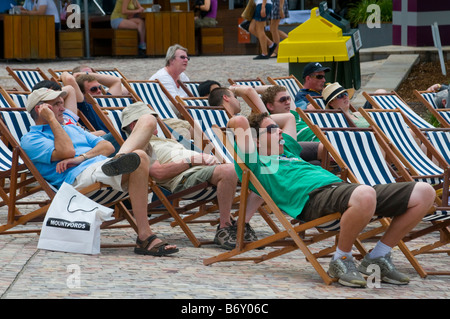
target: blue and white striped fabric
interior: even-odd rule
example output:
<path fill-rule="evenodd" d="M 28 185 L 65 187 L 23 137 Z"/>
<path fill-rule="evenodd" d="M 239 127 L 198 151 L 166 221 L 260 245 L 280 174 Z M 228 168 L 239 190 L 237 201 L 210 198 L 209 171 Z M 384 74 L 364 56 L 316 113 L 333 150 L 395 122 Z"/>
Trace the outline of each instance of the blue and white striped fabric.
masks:
<path fill-rule="evenodd" d="M 198 91 L 198 87 L 200 83 L 201 82 L 183 82 L 184 84 L 187 88 L 192 94 L 195 97 L 200 97 L 200 95 Z"/>
<path fill-rule="evenodd" d="M 399 150 L 407 160 L 416 170 L 419 175 L 416 180 L 424 181 L 433 184 L 439 184 L 440 180 L 439 178 L 429 177 L 425 177 L 431 175 L 443 175 L 443 170 L 430 160 L 423 151 L 422 151 L 409 130 L 401 114 L 397 112 L 368 112 L 377 125 Z"/>
<path fill-rule="evenodd" d="M 122 74 L 117 70 L 95 70 L 95 73 L 101 74 L 114 76 L 119 78 L 123 78 Z"/>
<path fill-rule="evenodd" d="M 286 88 L 292 99 L 295 99 L 296 94 L 300 91 L 301 88 L 298 85 L 294 77 L 286 78 L 288 77 L 284 78 L 273 79 L 276 84 L 282 86 L 286 87 Z"/>
<path fill-rule="evenodd" d="M 435 99 L 436 93 L 432 92 L 422 92 L 421 95 L 432 107 L 436 109 L 437 108 L 436 106 Z"/>
<path fill-rule="evenodd" d="M 128 97 L 108 97 L 108 95 L 105 95 L 101 97 L 93 97 L 97 104 L 101 107 L 125 107 L 133 103 L 132 99 Z"/>
<path fill-rule="evenodd" d="M 447 122 L 450 124 L 450 111 L 448 109 L 442 110 L 444 109 L 436 109 L 436 110 L 441 117 Z"/>
<path fill-rule="evenodd" d="M 0 111 L 2 119 L 5 123 L 13 136 L 20 145 L 20 140 L 22 136 L 28 132 L 31 126 L 36 124 L 35 123 L 30 114 L 24 109 L 24 111 Z"/>
<path fill-rule="evenodd" d="M 327 113 L 319 112 L 305 112 L 309 117 L 313 123 L 321 128 L 346 128 L 350 127 L 349 123 L 343 113 L 331 112 L 325 112 Z"/>
<path fill-rule="evenodd" d="M 188 106 L 209 106 L 208 98 L 204 98 L 198 97 L 200 98 L 183 98 L 183 102 Z"/>
<path fill-rule="evenodd" d="M 434 128 L 431 124 L 426 121 L 415 112 L 397 96 L 393 94 L 388 95 L 373 95 L 372 97 L 382 109 L 393 109 L 400 108 L 407 116 L 413 123 L 415 125 L 419 128 Z"/>
<path fill-rule="evenodd" d="M 30 92 L 34 86 L 36 84 L 44 79 L 39 72 L 40 71 L 28 70 L 24 71 L 18 70 L 12 70 L 25 85 L 27 87 Z"/>
<path fill-rule="evenodd" d="M 12 153 L 10 149 L 4 144 L 2 140 L 0 140 L 0 172 L 5 172 L 11 170 L 12 162 Z M 19 165 L 23 164 L 23 162 L 19 157 Z"/>
<path fill-rule="evenodd" d="M 157 112 L 161 119 L 174 118 L 178 118 L 175 112 L 172 108 L 171 104 L 168 99 L 165 95 L 160 86 L 157 82 L 148 81 L 142 82 L 134 82 L 130 81 L 129 84 L 143 102 L 150 105 L 153 109 Z"/>
<path fill-rule="evenodd" d="M 254 87 L 261 86 L 265 84 L 261 81 L 262 80 L 256 79 L 254 80 L 240 80 L 234 81 L 232 80 L 233 83 L 231 84 L 242 85 Z"/>
<path fill-rule="evenodd" d="M 444 131 L 429 131 L 428 133 L 427 131 L 427 136 L 432 145 L 439 151 L 446 161 L 450 164 L 450 132 Z"/>
<path fill-rule="evenodd" d="M 20 93 L 12 93 L 10 92 L 9 94 L 13 100 L 15 104 L 14 106 L 9 106 L 12 107 L 20 107 L 25 109 L 28 97 L 28 94 Z"/>
<path fill-rule="evenodd" d="M 209 139 L 213 145 L 215 150 L 216 154 L 224 160 L 229 163 L 233 163 L 234 160 L 232 155 L 228 151 L 221 139 L 221 138 L 216 135 L 212 129 L 212 125 L 216 125 L 220 127 L 226 127 L 229 120 L 228 116 L 224 110 L 204 109 L 188 109 L 189 114 L 191 115 L 193 119 L 202 130 Z"/>

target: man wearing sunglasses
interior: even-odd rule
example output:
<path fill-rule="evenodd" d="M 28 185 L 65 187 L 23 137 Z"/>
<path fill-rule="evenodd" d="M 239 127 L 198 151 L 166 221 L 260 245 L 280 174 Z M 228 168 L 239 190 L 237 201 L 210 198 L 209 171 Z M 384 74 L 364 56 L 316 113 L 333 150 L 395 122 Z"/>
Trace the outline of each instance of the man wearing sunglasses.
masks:
<path fill-rule="evenodd" d="M 306 222 L 337 212 L 341 212 L 340 227 L 336 251 L 330 263 L 328 272 L 331 277 L 337 278 L 340 284 L 351 287 L 366 287 L 367 282 L 360 273 L 371 274 L 369 266 L 373 264 L 378 266 L 381 271 L 381 281 L 404 286 L 409 283 L 409 278 L 397 270 L 391 260 L 391 249 L 412 229 L 417 225 L 432 207 L 435 196 L 432 186 L 423 182 L 412 182 L 383 184 L 371 186 L 343 182 L 340 178 L 319 166 L 311 165 L 300 158 L 284 150 L 282 140 L 282 131 L 267 113 L 249 115 L 248 119 L 242 116 L 233 117 L 227 125 L 235 132 L 235 148 L 238 155 L 261 183 L 280 210 L 299 220 Z M 352 256 L 352 247 L 358 236 L 375 215 L 392 218 L 390 225 L 372 251 L 365 256 L 360 265 L 356 266 Z M 237 169 L 238 176 L 243 172 Z M 253 143 L 255 135 L 257 139 Z"/>
<path fill-rule="evenodd" d="M 309 102 L 306 97 L 307 95 L 314 96 L 321 96 L 326 81 L 325 77 L 325 73 L 330 71 L 330 68 L 322 66 L 323 65 L 317 62 L 309 63 L 304 67 L 302 78 L 304 79 L 303 88 L 295 95 L 295 102 L 296 106 L 302 109 L 306 109 Z"/>

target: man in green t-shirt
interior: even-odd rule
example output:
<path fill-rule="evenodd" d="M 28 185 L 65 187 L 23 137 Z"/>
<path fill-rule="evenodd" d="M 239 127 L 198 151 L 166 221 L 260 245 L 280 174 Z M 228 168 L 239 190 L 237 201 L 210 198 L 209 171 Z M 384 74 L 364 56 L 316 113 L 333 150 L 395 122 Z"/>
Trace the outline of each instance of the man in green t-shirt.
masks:
<path fill-rule="evenodd" d="M 229 120 L 229 127 L 235 131 L 236 152 L 258 179 L 280 209 L 293 217 L 306 222 L 331 213 L 342 212 L 340 223 L 340 232 L 336 251 L 330 263 L 329 275 L 338 279 L 339 283 L 352 287 L 366 287 L 366 282 L 360 273 L 371 274 L 367 267 L 373 263 L 380 267 L 382 281 L 400 285 L 409 283 L 409 277 L 397 271 L 391 260 L 391 249 L 413 228 L 418 224 L 431 208 L 435 197 L 435 192 L 429 184 L 418 182 L 397 183 L 371 186 L 346 183 L 336 176 L 318 166 L 307 163 L 300 158 L 284 150 L 282 131 L 267 113 L 248 116 L 248 120 L 240 115 Z M 372 251 L 366 255 L 360 265 L 356 267 L 351 252 L 353 244 L 358 236 L 371 220 L 374 215 L 391 217 L 392 221 L 385 233 Z M 242 172 L 237 167 L 238 177 Z M 255 135 L 257 139 L 253 142 Z"/>

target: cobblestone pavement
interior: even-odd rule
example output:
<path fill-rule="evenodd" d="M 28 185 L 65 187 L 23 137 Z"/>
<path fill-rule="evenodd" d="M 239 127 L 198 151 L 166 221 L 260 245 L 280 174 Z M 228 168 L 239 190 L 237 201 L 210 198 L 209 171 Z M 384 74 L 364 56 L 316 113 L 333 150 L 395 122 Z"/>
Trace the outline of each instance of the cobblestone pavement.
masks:
<path fill-rule="evenodd" d="M 203 259 L 220 254 L 222 250 L 212 245 L 194 248 L 179 227 L 173 228 L 166 221 L 152 226 L 158 235 L 171 243 L 178 245 L 180 252 L 170 257 L 160 258 L 135 255 L 131 247 L 115 248 L 103 248 L 100 255 L 85 255 L 41 250 L 37 250 L 38 236 L 34 234 L 13 234 L 0 236 L 0 299 L 70 298 L 115 298 L 200 299 L 221 299 L 232 300 L 251 299 L 252 304 L 264 299 L 274 300 L 287 299 L 372 299 L 392 298 L 433 299 L 448 299 L 450 295 L 450 278 L 446 276 L 430 276 L 424 279 L 420 278 L 400 251 L 395 248 L 393 254 L 397 268 L 409 275 L 412 281 L 406 286 L 395 286 L 382 283 L 379 288 L 354 289 L 343 287 L 338 284 L 325 285 L 321 279 L 299 250 L 268 261 L 257 264 L 250 262 L 227 262 L 204 266 Z M 192 80 L 215 79 L 224 85 L 229 77 L 234 79 L 288 75 L 287 64 L 278 64 L 273 59 L 266 61 L 253 61 L 251 56 L 220 56 L 216 57 L 192 57 L 187 73 Z M 59 69 L 70 68 L 79 63 L 86 63 L 95 67 L 116 67 L 123 71 L 127 77 L 134 79 L 146 79 L 163 65 L 163 58 L 125 59 L 96 59 L 86 61 L 65 61 L 22 63 L 0 63 L 0 85 L 8 88 L 14 85 L 4 69 L 6 65 L 14 67 L 40 67 L 45 71 L 49 68 Z M 133 244 L 136 234 L 129 228 L 102 231 L 102 244 L 121 243 Z M 450 256 L 446 254 L 431 254 L 418 257 L 425 270 L 442 270 L 449 267 Z M 197 224 L 191 227 L 198 238 L 213 240 L 216 226 Z M 252 222 L 258 236 L 263 237 L 269 230 L 257 215 Z M 431 235 L 410 244 L 413 248 L 432 239 L 436 239 L 438 235 Z M 187 301 L 170 310 L 180 314 L 183 306 L 187 306 Z M 0 207 L 0 218 L 3 224 L 6 214 L 6 207 Z M 329 258 L 319 260 L 327 270 Z M 23 228 L 28 229 L 36 225 L 31 223 Z M 333 243 L 320 243 L 319 248 Z M 369 242 L 368 248 L 374 244 Z M 363 73 L 365 77 L 371 75 Z"/>

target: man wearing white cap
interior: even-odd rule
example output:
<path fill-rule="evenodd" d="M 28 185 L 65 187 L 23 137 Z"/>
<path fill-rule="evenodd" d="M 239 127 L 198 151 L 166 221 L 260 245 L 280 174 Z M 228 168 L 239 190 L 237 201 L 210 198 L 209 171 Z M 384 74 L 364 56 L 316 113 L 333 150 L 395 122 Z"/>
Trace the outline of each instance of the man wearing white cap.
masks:
<path fill-rule="evenodd" d="M 26 108 L 34 120 L 36 125 L 32 126 L 29 132 L 22 137 L 21 142 L 22 147 L 45 179 L 58 189 L 64 181 L 79 189 L 97 182 L 102 182 L 119 191 L 128 191 L 138 229 L 138 236 L 134 253 L 159 256 L 177 252 L 177 247 L 164 243 L 153 234 L 148 223 L 147 210 L 149 158 L 144 150 L 147 145 L 153 133 L 141 128 L 151 126 L 156 127 L 156 119 L 150 114 L 143 118 L 137 123 L 136 132 L 124 143 L 115 157 L 111 159 L 106 157 L 114 151 L 113 145 L 109 142 L 86 131 L 75 125 L 63 125 L 64 99 L 66 91 L 54 91 L 45 87 L 34 91 L 29 95 Z"/>

